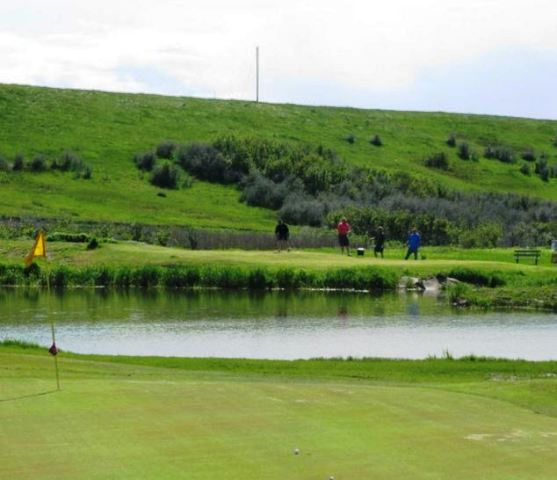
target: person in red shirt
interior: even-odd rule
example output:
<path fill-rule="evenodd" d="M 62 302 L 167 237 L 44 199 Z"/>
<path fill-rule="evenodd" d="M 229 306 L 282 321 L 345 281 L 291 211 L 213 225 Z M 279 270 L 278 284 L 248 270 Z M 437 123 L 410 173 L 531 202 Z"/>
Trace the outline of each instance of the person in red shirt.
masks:
<path fill-rule="evenodd" d="M 346 250 L 347 255 L 350 255 L 349 244 L 349 240 L 348 236 L 351 231 L 351 228 L 345 217 L 343 217 L 337 226 L 338 238 L 339 243 L 341 250 L 341 254 Z"/>

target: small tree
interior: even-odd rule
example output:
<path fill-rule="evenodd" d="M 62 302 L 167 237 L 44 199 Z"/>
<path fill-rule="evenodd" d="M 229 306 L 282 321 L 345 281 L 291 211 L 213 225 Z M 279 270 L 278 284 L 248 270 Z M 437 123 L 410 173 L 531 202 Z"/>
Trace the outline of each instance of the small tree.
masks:
<path fill-rule="evenodd" d="M 12 171 L 21 171 L 23 170 L 25 166 L 25 162 L 24 157 L 22 154 L 17 154 L 15 157 L 12 169 L 14 170 Z"/>
<path fill-rule="evenodd" d="M 428 167 L 440 169 L 444 170 L 448 170 L 449 166 L 448 156 L 443 152 L 439 152 L 432 155 L 428 157 L 425 161 L 425 165 Z"/>
<path fill-rule="evenodd" d="M 177 146 L 176 143 L 167 140 L 160 143 L 156 148 L 156 154 L 158 158 L 167 159 L 172 159 L 175 150 Z"/>
<path fill-rule="evenodd" d="M 150 180 L 152 184 L 161 188 L 172 189 L 176 189 L 178 186 L 179 174 L 178 170 L 176 166 L 167 162 L 154 168 L 154 169 Z"/>
<path fill-rule="evenodd" d="M 371 144 L 378 147 L 383 146 L 383 143 L 379 135 L 375 134 L 370 140 L 370 144 Z"/>
<path fill-rule="evenodd" d="M 529 176 L 531 175 L 529 166 L 527 165 L 529 164 L 522 164 L 522 165 L 520 168 L 520 172 L 524 175 Z"/>
<path fill-rule="evenodd" d="M 536 158 L 536 156 L 534 150 L 530 148 L 528 148 L 522 152 L 521 157 L 523 160 L 531 162 L 535 162 Z"/>
<path fill-rule="evenodd" d="M 447 145 L 452 148 L 456 147 L 457 143 L 456 133 L 450 133 L 446 141 Z"/>
<path fill-rule="evenodd" d="M 10 166 L 7 160 L 1 155 L 0 156 L 0 171 L 4 171 L 6 172 L 10 170 Z"/>
<path fill-rule="evenodd" d="M 47 166 L 44 156 L 39 154 L 33 158 L 29 164 L 29 169 L 33 172 L 41 172 L 46 170 Z"/>
<path fill-rule="evenodd" d="M 135 154 L 134 161 L 138 169 L 145 171 L 152 171 L 156 161 L 156 157 L 154 152 L 150 151 L 151 152 L 140 153 L 142 154 Z"/>
<path fill-rule="evenodd" d="M 458 145 L 458 149 L 457 154 L 462 160 L 470 160 L 472 155 L 472 153 L 468 143 L 464 142 L 463 142 Z"/>

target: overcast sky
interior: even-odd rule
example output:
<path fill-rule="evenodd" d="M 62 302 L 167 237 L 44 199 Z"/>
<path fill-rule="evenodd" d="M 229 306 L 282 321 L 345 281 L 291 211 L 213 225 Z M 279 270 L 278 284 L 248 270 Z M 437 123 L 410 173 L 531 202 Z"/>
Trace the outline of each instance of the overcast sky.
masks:
<path fill-rule="evenodd" d="M 557 119 L 557 0 L 279 0 L 275 1 L 257 0 L 99 0 L 84 2 L 76 0 L 0 0 L 0 82 L 49 86 L 226 98 L 253 99 L 255 94 L 255 45 L 261 46 L 261 81 L 260 94 L 262 101 L 398 109 L 435 110 L 498 114 Z"/>

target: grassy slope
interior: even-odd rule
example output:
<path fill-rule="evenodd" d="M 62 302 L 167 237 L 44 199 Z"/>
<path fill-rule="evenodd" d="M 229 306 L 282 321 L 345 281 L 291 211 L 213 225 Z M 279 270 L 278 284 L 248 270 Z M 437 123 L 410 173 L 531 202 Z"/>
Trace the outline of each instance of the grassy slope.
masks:
<path fill-rule="evenodd" d="M 557 443 L 556 363 L 432 361 L 411 362 L 389 361 L 340 362 L 336 361 L 285 362 L 105 357 L 92 357 L 61 354 L 62 392 L 54 392 L 53 361 L 42 351 L 0 346 L 0 459 L 5 477 L 22 479 L 171 478 L 212 479 L 325 479 L 334 474 L 335 478 L 427 479 L 432 478 L 553 479 L 557 464 L 554 453 Z M 293 448 L 300 448 L 300 455 L 293 455 Z"/>
<path fill-rule="evenodd" d="M 449 132 L 458 132 L 480 152 L 485 142 L 500 142 L 520 149 L 529 146 L 549 154 L 551 163 L 556 163 L 557 151 L 552 142 L 557 132 L 557 122 L 498 117 L 434 113 L 416 113 L 286 105 L 256 104 L 247 102 L 62 90 L 0 85 L 0 153 L 12 158 L 18 151 L 29 157 L 38 153 L 54 156 L 69 148 L 81 154 L 94 168 L 93 180 L 75 180 L 68 174 L 43 173 L 39 175 L 23 174 L 0 175 L 0 214 L 68 217 L 86 220 L 140 221 L 147 223 L 186 223 L 208 227 L 270 229 L 274 218 L 271 212 L 244 206 L 238 202 L 239 195 L 234 189 L 197 182 L 190 190 L 171 192 L 167 199 L 156 197 L 157 190 L 140 177 L 131 160 L 134 153 L 153 147 L 162 139 L 169 138 L 177 141 L 208 140 L 219 134 L 232 133 L 323 144 L 336 150 L 351 164 L 374 166 L 391 170 L 403 170 L 437 179 L 451 187 L 463 190 L 513 192 L 557 200 L 556 179 L 544 184 L 538 177 L 525 177 L 518 172 L 518 166 L 482 159 L 479 163 L 463 162 L 444 143 Z M 448 174 L 427 169 L 422 164 L 425 155 L 442 150 L 448 151 L 455 169 Z M 386 145 L 380 148 L 372 147 L 367 140 L 374 134 L 379 134 Z M 342 137 L 350 132 L 357 136 L 356 144 L 350 146 Z"/>

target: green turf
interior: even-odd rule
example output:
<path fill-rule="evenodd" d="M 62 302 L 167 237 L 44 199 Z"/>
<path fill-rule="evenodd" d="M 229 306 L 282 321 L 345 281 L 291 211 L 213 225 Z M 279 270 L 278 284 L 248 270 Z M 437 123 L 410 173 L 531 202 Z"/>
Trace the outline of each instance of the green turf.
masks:
<path fill-rule="evenodd" d="M 349 164 L 370 166 L 393 171 L 403 170 L 439 181 L 448 187 L 464 191 L 514 192 L 557 201 L 556 179 L 544 183 L 536 176 L 527 177 L 518 172 L 519 164 L 509 165 L 481 158 L 478 163 L 461 161 L 445 143 L 449 132 L 456 132 L 480 153 L 486 143 L 503 143 L 521 151 L 528 146 L 547 154 L 550 164 L 557 164 L 557 149 L 552 144 L 557 132 L 557 122 L 488 116 L 435 113 L 419 113 L 285 105 L 259 104 L 248 102 L 79 91 L 0 85 L 0 153 L 10 160 L 19 152 L 30 158 L 39 152 L 52 159 L 67 149 L 76 150 L 93 168 L 93 179 L 76 181 L 69 173 L 0 173 L 0 214 L 5 215 L 166 224 L 188 224 L 196 226 L 260 230 L 271 230 L 275 218 L 272 212 L 246 206 L 239 202 L 239 193 L 232 188 L 197 181 L 192 188 L 168 193 L 166 198 L 157 197 L 157 191 L 138 173 L 131 160 L 135 153 L 152 148 L 165 138 L 185 142 L 211 139 L 218 135 L 230 133 L 324 145 L 337 151 Z M 423 167 L 424 158 L 437 151 L 447 151 L 454 169 L 448 173 Z M 370 145 L 368 139 L 378 133 L 385 145 L 379 148 Z M 357 137 L 353 146 L 342 139 L 350 132 Z"/>
<path fill-rule="evenodd" d="M 107 357 L 103 358 L 62 354 L 60 360 L 62 390 L 56 393 L 52 360 L 45 351 L 0 345 L 0 459 L 4 478 L 33 479 L 149 479 L 154 478 L 221 479 L 348 479 L 365 478 L 398 479 L 553 479 L 557 464 L 557 388 L 555 363 L 432 360 L 424 361 L 328 361 L 282 362 Z"/>
<path fill-rule="evenodd" d="M 467 249 L 443 247 L 425 247 L 420 250 L 424 260 L 404 260 L 405 249 L 386 249 L 384 260 L 368 255 L 363 257 L 342 255 L 336 250 L 331 249 L 315 250 L 292 250 L 288 252 L 245 250 L 193 250 L 152 245 L 136 242 L 122 242 L 104 243 L 96 250 L 87 250 L 85 244 L 60 242 L 48 242 L 48 261 L 39 259 L 40 265 L 46 268 L 60 264 L 75 266 L 110 265 L 127 265 L 132 266 L 148 264 L 163 265 L 234 265 L 250 267 L 268 267 L 272 268 L 291 267 L 317 271 L 335 267 L 376 266 L 392 270 L 401 275 L 407 274 L 430 275 L 456 268 L 469 268 L 487 272 L 496 271 L 516 279 L 517 283 L 529 283 L 541 279 L 555 279 L 557 275 L 557 267 L 550 263 L 550 253 L 548 249 L 542 250 L 542 255 L 539 265 L 534 265 L 532 261 L 525 260 L 520 264 L 515 263 L 512 248 L 486 249 Z M 5 240 L 0 243 L 0 261 L 20 264 L 32 245 L 30 240 Z"/>

